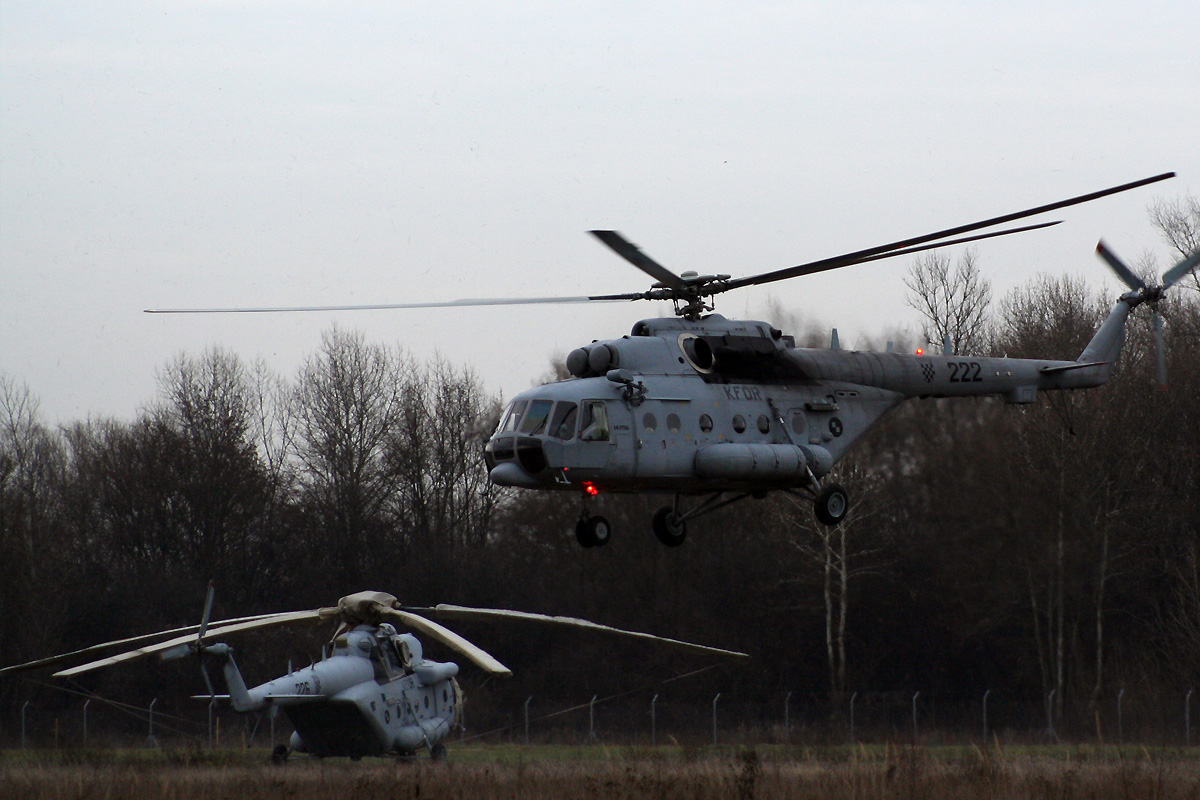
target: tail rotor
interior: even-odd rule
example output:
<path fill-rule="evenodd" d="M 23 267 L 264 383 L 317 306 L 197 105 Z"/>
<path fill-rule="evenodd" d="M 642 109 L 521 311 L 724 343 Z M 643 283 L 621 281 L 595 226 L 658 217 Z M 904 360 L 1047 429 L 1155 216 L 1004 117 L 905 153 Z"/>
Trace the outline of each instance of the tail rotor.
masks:
<path fill-rule="evenodd" d="M 1156 349 L 1156 381 L 1160 391 L 1166 391 L 1168 387 L 1166 372 L 1164 343 L 1163 321 L 1158 309 L 1158 304 L 1170 287 L 1200 264 L 1200 251 L 1196 251 L 1162 274 L 1161 284 L 1149 286 L 1139 277 L 1101 241 L 1097 246 L 1097 253 L 1132 291 L 1123 297 L 1134 307 L 1143 303 L 1149 303 L 1153 313 L 1152 324 L 1155 335 Z"/>

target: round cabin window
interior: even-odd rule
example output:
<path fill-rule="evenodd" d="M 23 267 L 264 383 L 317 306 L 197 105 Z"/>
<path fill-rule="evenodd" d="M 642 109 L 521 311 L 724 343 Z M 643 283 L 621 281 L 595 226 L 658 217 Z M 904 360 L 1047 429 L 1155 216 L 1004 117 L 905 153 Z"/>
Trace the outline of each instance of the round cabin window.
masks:
<path fill-rule="evenodd" d="M 761 433 L 766 434 L 770 432 L 770 428 L 771 426 L 769 418 L 765 415 L 759 415 L 757 422 L 758 429 Z"/>
<path fill-rule="evenodd" d="M 746 422 L 743 416 L 739 414 L 734 416 L 732 420 L 732 424 L 733 430 L 737 433 L 743 433 L 746 429 Z"/>
<path fill-rule="evenodd" d="M 643 429 L 647 432 L 655 432 L 657 425 L 657 421 L 656 416 L 652 413 L 646 413 L 643 418 Z"/>
<path fill-rule="evenodd" d="M 672 432 L 678 432 L 681 428 L 681 420 L 676 414 L 672 413 L 666 417 L 668 430 Z"/>
<path fill-rule="evenodd" d="M 700 430 L 705 433 L 711 432 L 713 428 L 713 422 L 711 417 L 706 414 L 700 415 L 699 422 Z"/>

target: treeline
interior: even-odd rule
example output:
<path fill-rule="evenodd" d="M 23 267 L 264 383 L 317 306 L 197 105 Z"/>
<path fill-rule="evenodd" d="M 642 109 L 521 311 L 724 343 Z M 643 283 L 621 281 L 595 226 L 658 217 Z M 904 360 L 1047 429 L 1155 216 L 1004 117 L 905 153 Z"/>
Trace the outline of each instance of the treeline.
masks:
<path fill-rule="evenodd" d="M 161 370 L 157 401 L 133 421 L 89 420 L 54 429 L 40 421 L 36 399 L 11 376 L 0 380 L 0 663 L 11 664 L 102 641 L 197 622 L 207 580 L 218 581 L 218 614 L 225 617 L 334 604 L 340 595 L 368 588 L 390 591 L 412 606 L 447 602 L 566 614 L 750 652 L 751 663 L 694 677 L 695 695 L 771 703 L 786 692 L 921 691 L 968 694 L 986 689 L 1036 699 L 1054 693 L 1056 714 L 1084 721 L 1124 687 L 1172 693 L 1200 682 L 1200 293 L 1183 287 L 1162 302 L 1171 392 L 1154 390 L 1154 334 L 1143 308 L 1130 321 L 1128 342 L 1111 382 L 1101 389 L 1042 396 L 1031 406 L 1009 406 L 995 400 L 919 401 L 904 405 L 867 437 L 834 476 L 851 492 L 852 510 L 843 525 L 829 530 L 813 520 L 810 503 L 779 496 L 746 502 L 692 523 L 684 547 L 663 549 L 649 532 L 650 515 L 667 497 L 603 497 L 592 507 L 613 521 L 615 537 L 607 547 L 582 550 L 571 532 L 581 504 L 571 495 L 497 490 L 487 482 L 481 446 L 497 422 L 500 406 L 468 369 L 414 361 L 399 347 L 368 343 L 358 334 L 334 328 L 290 380 L 220 349 L 179 357 Z M 461 629 L 516 670 L 517 678 L 472 696 L 476 708 L 517 708 L 533 686 L 543 700 L 620 692 L 701 666 L 668 652 L 550 631 Z M 1075 280 L 1041 278 L 978 317 L 969 346 L 986 354 L 1074 358 L 1112 304 Z M 132 702 L 196 692 L 194 668 L 143 664 L 91 677 L 85 685 Z M 319 640 L 270 633 L 234 643 L 250 680 L 264 680 L 319 652 Z M 5 679 L 0 694 L 7 715 L 40 688 Z M 482 678 L 466 670 L 468 692 Z"/>

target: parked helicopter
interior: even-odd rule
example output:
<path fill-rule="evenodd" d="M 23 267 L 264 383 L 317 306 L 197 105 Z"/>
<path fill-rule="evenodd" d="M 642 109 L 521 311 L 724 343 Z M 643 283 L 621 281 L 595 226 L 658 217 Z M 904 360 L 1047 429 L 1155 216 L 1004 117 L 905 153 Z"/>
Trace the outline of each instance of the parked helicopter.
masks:
<path fill-rule="evenodd" d="M 573 379 L 538 386 L 514 397 L 484 449 L 491 481 L 502 486 L 574 492 L 584 501 L 575 536 L 585 548 L 608 543 L 612 530 L 606 518 L 588 513 L 588 499 L 606 491 L 673 494 L 674 502 L 653 514 L 652 529 L 663 545 L 678 546 L 686 539 L 686 522 L 746 498 L 782 491 L 810 498 L 819 521 L 836 526 L 846 515 L 850 501 L 843 486 L 820 484 L 849 449 L 889 411 L 912 398 L 994 395 L 1009 403 L 1033 403 L 1040 391 L 1092 388 L 1106 383 L 1123 343 L 1125 322 L 1132 309 L 1145 302 L 1154 307 L 1166 289 L 1197 264 L 1197 253 L 1165 272 L 1161 285 L 1148 288 L 1102 246 L 1101 253 L 1129 287 L 1077 360 L 987 358 L 951 353 L 917 355 L 842 351 L 835 340 L 829 350 L 796 348 L 794 338 L 762 321 L 728 319 L 713 312 L 712 298 L 725 292 L 847 266 L 1056 225 L 1058 220 L 968 236 L 963 235 L 1136 188 L 1175 176 L 1167 173 L 1073 198 L 797 266 L 746 277 L 671 272 L 615 231 L 594 229 L 591 234 L 657 282 L 645 292 L 595 296 L 456 300 L 445 302 L 283 308 L 163 309 L 156 313 L 233 311 L 239 312 L 384 309 L 648 300 L 671 300 L 676 316 L 638 321 L 627 337 L 590 343 L 569 353 L 566 365 Z M 705 496 L 689 510 L 680 507 L 683 496 Z"/>
<path fill-rule="evenodd" d="M 410 633 L 397 633 L 397 624 L 444 643 L 490 674 L 511 675 L 511 671 L 487 652 L 428 617 L 474 621 L 521 621 L 574 627 L 673 647 L 694 654 L 742 659 L 749 657 L 742 653 L 606 626 L 575 618 L 498 609 L 483 609 L 441 604 L 431 608 L 402 607 L 393 595 L 368 590 L 340 598 L 338 606 L 210 622 L 214 587 L 210 584 L 201 624 L 92 646 L 78 651 L 0 669 L 0 675 L 77 661 L 116 646 L 135 646 L 131 650 L 57 671 L 54 677 L 69 677 L 155 654 L 165 661 L 191 655 L 199 656 L 208 693 L 196 699 L 229 701 L 236 712 L 283 711 L 295 727 L 288 746 L 276 746 L 272 759 L 281 762 L 293 751 L 320 757 L 411 754 L 425 748 L 435 760 L 446 756 L 444 741 L 460 721 L 464 698 L 456 678 L 459 671 L 457 663 L 426 660 L 420 641 Z M 249 689 L 227 643 L 205 643 L 231 634 L 273 627 L 311 625 L 334 620 L 339 623 L 328 652 L 319 662 Z M 214 695 L 205 660 L 220 663 L 229 694 Z"/>

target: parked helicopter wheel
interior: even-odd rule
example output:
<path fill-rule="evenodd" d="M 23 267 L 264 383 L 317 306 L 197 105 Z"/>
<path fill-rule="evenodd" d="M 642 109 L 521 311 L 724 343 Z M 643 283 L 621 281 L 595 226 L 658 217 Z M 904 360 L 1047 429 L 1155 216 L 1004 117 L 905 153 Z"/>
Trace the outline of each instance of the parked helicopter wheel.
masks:
<path fill-rule="evenodd" d="M 819 521 L 828 526 L 835 526 L 843 520 L 848 510 L 849 504 L 847 493 L 839 484 L 831 484 L 818 495 L 815 501 L 815 513 Z"/>
<path fill-rule="evenodd" d="M 663 506 L 655 513 L 652 520 L 653 531 L 661 543 L 669 547 L 676 547 L 682 544 L 686 537 L 686 522 L 681 521 L 670 506 Z"/>
<path fill-rule="evenodd" d="M 441 743 L 438 743 L 431 748 L 430 755 L 431 760 L 435 762 L 445 762 L 448 757 L 447 749 L 445 745 Z"/>
<path fill-rule="evenodd" d="M 286 763 L 289 755 L 289 748 L 285 745 L 281 744 L 275 746 L 272 751 L 271 758 L 271 763 L 277 765 L 282 765 Z"/>

